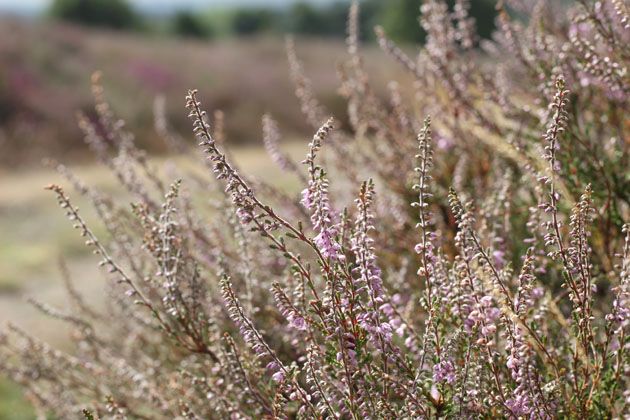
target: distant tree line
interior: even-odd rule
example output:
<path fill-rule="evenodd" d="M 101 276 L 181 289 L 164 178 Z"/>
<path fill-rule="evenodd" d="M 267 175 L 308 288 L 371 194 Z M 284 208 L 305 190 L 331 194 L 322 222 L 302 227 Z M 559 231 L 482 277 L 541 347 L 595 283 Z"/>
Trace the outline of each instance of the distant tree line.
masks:
<path fill-rule="evenodd" d="M 146 31 L 160 31 L 184 37 L 209 38 L 220 36 L 244 36 L 271 32 L 290 33 L 316 36 L 337 37 L 345 36 L 349 1 L 340 1 L 324 6 L 317 7 L 305 2 L 299 2 L 285 9 L 241 8 L 203 13 L 196 13 L 181 11 L 156 23 L 154 18 L 151 23 L 135 11 L 126 0 L 55 0 L 50 9 L 50 15 L 54 18 L 88 25 L 107 27 L 118 29 L 132 29 Z M 363 0 L 361 4 L 361 33 L 365 40 L 373 39 L 373 26 L 377 24 L 383 25 L 392 39 L 401 42 L 422 42 L 425 35 L 418 22 L 419 9 L 422 0 Z M 489 37 L 494 27 L 496 0 L 473 0 L 471 4 L 471 15 L 476 19 L 479 36 Z M 409 13 L 409 10 L 417 10 L 418 14 Z M 447 1 L 453 7 L 454 0 Z"/>
<path fill-rule="evenodd" d="M 60 19 L 92 26 L 103 26 L 118 29 L 127 29 L 138 26 L 142 22 L 140 18 L 129 4 L 124 0 L 55 0 L 50 7 L 50 15 Z"/>

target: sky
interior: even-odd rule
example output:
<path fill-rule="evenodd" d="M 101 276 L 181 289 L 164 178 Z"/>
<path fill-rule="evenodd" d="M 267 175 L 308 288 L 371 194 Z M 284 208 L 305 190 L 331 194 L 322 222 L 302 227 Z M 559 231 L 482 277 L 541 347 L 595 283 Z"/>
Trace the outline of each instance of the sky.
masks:
<path fill-rule="evenodd" d="M 204 9 L 215 7 L 220 8 L 240 6 L 254 6 L 281 7 L 289 5 L 299 0 L 129 0 L 136 8 L 142 11 L 166 12 L 174 10 L 199 8 Z M 22 14 L 34 14 L 39 13 L 45 10 L 52 0 L 0 0 L 0 12 L 6 12 Z M 332 3 L 335 0 L 308 0 L 309 3 L 316 4 Z"/>

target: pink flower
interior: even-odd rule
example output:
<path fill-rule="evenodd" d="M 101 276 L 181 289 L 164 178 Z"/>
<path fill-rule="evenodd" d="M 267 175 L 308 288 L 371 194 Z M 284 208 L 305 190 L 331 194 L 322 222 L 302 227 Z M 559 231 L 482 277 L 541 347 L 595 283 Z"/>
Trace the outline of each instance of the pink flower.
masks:
<path fill-rule="evenodd" d="M 277 382 L 282 382 L 284 378 L 284 374 L 282 370 L 279 370 L 279 371 L 272 375 L 272 379 Z"/>

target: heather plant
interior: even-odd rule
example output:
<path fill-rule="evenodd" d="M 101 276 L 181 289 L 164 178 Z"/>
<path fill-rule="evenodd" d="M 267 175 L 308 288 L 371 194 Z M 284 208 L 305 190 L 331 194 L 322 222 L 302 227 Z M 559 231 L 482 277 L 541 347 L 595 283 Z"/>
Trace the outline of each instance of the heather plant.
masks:
<path fill-rule="evenodd" d="M 78 179 L 66 165 L 50 162 L 80 194 L 89 197 L 110 236 L 98 239 L 62 186 L 47 186 L 112 279 L 111 291 L 102 310 L 83 300 L 67 278 L 71 305 L 63 311 L 33 300 L 39 310 L 74 326 L 75 351 L 60 352 L 13 324 L 1 335 L 0 364 L 3 372 L 23 386 L 42 417 L 102 419 L 256 419 L 260 418 L 343 419 L 630 419 L 629 371 L 630 283 L 630 122 L 623 111 L 628 104 L 628 4 L 624 1 L 582 1 L 575 4 L 513 0 L 499 3 L 498 29 L 491 41 L 478 42 L 467 0 L 457 0 L 453 9 L 441 0 L 424 1 L 420 22 L 428 37 L 413 60 L 376 28 L 382 49 L 409 72 L 408 78 L 389 83 L 390 100 L 379 97 L 365 69 L 358 42 L 358 4 L 351 6 L 348 22 L 348 59 L 338 67 L 341 93 L 347 100 L 347 118 L 333 119 L 317 100 L 292 39 L 287 41 L 289 63 L 299 105 L 315 134 L 298 163 L 280 149 L 280 128 L 271 115 L 262 116 L 263 142 L 272 160 L 301 184 L 293 193 L 251 177 L 230 158 L 221 112 L 209 118 L 194 89 L 188 92 L 185 104 L 207 162 L 208 176 L 192 175 L 178 169 L 157 170 L 107 104 L 97 77 L 93 81 L 97 118 L 79 117 L 88 145 L 134 199 L 130 208 Z M 169 129 L 161 101 L 155 102 L 157 133 L 173 151 L 194 159 L 200 154 Z"/>

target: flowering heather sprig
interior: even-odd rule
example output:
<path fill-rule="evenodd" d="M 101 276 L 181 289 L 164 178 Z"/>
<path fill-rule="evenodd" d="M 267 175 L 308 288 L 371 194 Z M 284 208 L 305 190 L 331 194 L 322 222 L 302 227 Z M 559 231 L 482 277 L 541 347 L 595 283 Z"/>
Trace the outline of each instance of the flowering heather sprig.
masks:
<path fill-rule="evenodd" d="M 463 252 L 462 259 L 465 263 L 466 279 L 476 307 L 468 315 L 468 321 L 473 323 L 467 325 L 468 328 L 480 326 L 480 339 L 477 343 L 489 349 L 496 344 L 490 337 L 496 330 L 494 323 L 501 313 L 511 319 L 526 330 L 530 339 L 535 343 L 537 350 L 545 356 L 545 361 L 553 370 L 556 379 L 560 379 L 560 372 L 557 362 L 551 354 L 533 329 L 525 322 L 517 316 L 515 310 L 520 307 L 490 261 L 475 235 L 473 227 L 475 218 L 472 214 L 472 202 L 467 203 L 464 207 L 455 191 L 451 190 L 449 196 L 451 208 L 459 229 L 455 239 L 456 244 Z M 484 284 L 477 284 L 474 279 L 470 264 L 475 256 L 481 264 L 486 266 L 486 273 L 494 278 L 494 290 L 490 290 L 491 294 L 480 297 L 480 286 Z M 499 301 L 499 310 L 492 305 L 493 296 Z M 498 380 L 496 380 L 497 388 L 502 390 Z M 491 363 L 493 373 L 497 368 Z M 505 404 L 505 398 L 502 394 L 501 398 Z"/>
<path fill-rule="evenodd" d="M 301 330 L 307 329 L 307 322 L 304 315 L 300 311 L 291 301 L 290 299 L 282 289 L 279 283 L 275 282 L 272 286 L 271 290 L 273 294 L 281 314 L 290 324 L 294 328 Z"/>
<path fill-rule="evenodd" d="M 201 103 L 196 100 L 196 90 L 190 90 L 186 99 L 186 106 L 190 111 L 189 117 L 194 120 L 193 129 L 196 135 L 202 139 L 200 146 L 204 147 L 204 152 L 208 154 L 208 158 L 212 163 L 217 179 L 225 179 L 227 184 L 225 190 L 230 196 L 233 204 L 237 209 L 237 213 L 244 224 L 249 225 L 255 217 L 256 203 L 253 197 L 253 191 L 242 179 L 227 161 L 225 156 L 218 148 L 210 133 L 210 127 L 206 120 L 206 112 L 201 110 Z"/>
<path fill-rule="evenodd" d="M 167 292 L 163 300 L 169 314 L 180 318 L 184 316 L 181 311 L 186 310 L 178 305 L 181 301 L 180 268 L 180 264 L 182 261 L 182 251 L 179 247 L 178 232 L 178 223 L 172 218 L 176 210 L 174 202 L 178 196 L 181 183 L 181 179 L 172 184 L 170 190 L 165 196 L 166 200 L 162 207 L 163 212 L 159 216 L 156 232 L 158 236 L 154 251 L 158 260 L 159 271 L 156 275 L 164 278 L 164 286 Z"/>
<path fill-rule="evenodd" d="M 469 50 L 475 45 L 477 36 L 476 33 L 475 23 L 474 19 L 469 16 L 470 4 L 470 0 L 457 0 L 454 7 L 453 16 L 456 23 L 455 34 L 455 38 L 464 50 Z"/>
<path fill-rule="evenodd" d="M 320 234 L 312 243 L 305 235 L 301 228 L 296 228 L 276 214 L 271 207 L 262 203 L 255 195 L 252 189 L 230 164 L 227 160 L 225 155 L 220 151 L 210 133 L 210 128 L 206 120 L 206 112 L 201 110 L 201 103 L 196 100 L 197 90 L 190 90 L 187 99 L 186 107 L 190 110 L 189 117 L 194 120 L 193 128 L 194 134 L 202 139 L 200 143 L 212 164 L 217 179 L 227 181 L 225 192 L 229 194 L 232 202 L 242 223 L 262 232 L 265 237 L 270 239 L 276 249 L 283 251 L 288 258 L 298 265 L 303 276 L 309 276 L 306 269 L 294 254 L 290 254 L 282 238 L 276 238 L 270 233 L 281 227 L 285 228 L 290 236 L 308 244 L 324 245 L 323 250 L 315 249 L 320 258 L 329 258 L 335 256 L 335 246 L 327 241 L 331 236 Z M 323 175 L 321 168 L 314 164 L 315 154 L 321 147 L 323 141 L 328 133 L 332 128 L 332 117 L 328 122 L 317 132 L 309 146 L 310 150 L 305 163 L 309 164 L 309 171 L 311 178 L 308 189 L 303 192 L 303 202 L 309 209 L 313 205 L 316 209 L 312 219 L 316 230 L 322 229 L 330 218 L 330 211 L 328 207 L 327 188 L 327 181 L 322 183 Z M 315 197 L 311 200 L 310 191 L 314 191 Z M 323 253 L 330 254 L 323 257 Z"/>
<path fill-rule="evenodd" d="M 301 401 L 304 406 L 309 408 L 318 419 L 320 417 L 311 402 L 311 395 L 301 387 L 293 377 L 293 374 L 287 366 L 277 357 L 276 353 L 272 350 L 259 332 L 245 314 L 232 288 L 229 276 L 224 276 L 221 281 L 221 287 L 223 296 L 229 315 L 232 320 L 238 327 L 241 335 L 252 348 L 259 358 L 267 358 L 272 360 L 267 364 L 267 369 L 272 372 L 272 379 L 276 382 L 281 383 L 287 380 L 291 385 L 291 389 Z"/>
<path fill-rule="evenodd" d="M 380 269 L 376 263 L 376 258 L 374 246 L 374 240 L 369 236 L 374 227 L 372 220 L 374 216 L 371 212 L 371 208 L 374 192 L 374 183 L 370 180 L 363 183 L 359 195 L 356 201 L 359 214 L 355 223 L 355 231 L 351 240 L 352 248 L 356 261 L 356 267 L 354 271 L 360 276 L 356 281 L 358 290 L 366 289 L 369 298 L 367 304 L 365 312 L 360 315 L 359 323 L 370 335 L 376 341 L 376 337 L 385 342 L 391 341 L 392 335 L 392 327 L 385 321 L 380 319 L 380 308 L 384 303 L 383 296 L 384 292 Z"/>
<path fill-rule="evenodd" d="M 616 297 L 613 305 L 613 309 L 611 313 L 608 317 L 610 321 L 615 321 L 621 323 L 627 323 L 630 319 L 630 223 L 625 223 L 621 231 L 625 234 L 625 239 L 623 249 L 623 253 L 620 255 L 621 259 L 619 278 L 619 285 L 614 289 Z"/>
<path fill-rule="evenodd" d="M 626 74 L 627 68 L 623 67 L 617 62 L 607 56 L 602 57 L 598 50 L 589 40 L 585 39 L 576 32 L 571 39 L 573 47 L 581 54 L 585 57 L 584 63 L 582 65 L 583 72 L 591 77 L 593 81 L 597 81 L 607 86 L 611 95 L 625 97 L 630 91 L 630 85 L 628 82 Z"/>
<path fill-rule="evenodd" d="M 79 179 L 68 167 L 53 160 L 46 160 L 45 164 L 51 167 L 72 184 L 73 187 L 81 194 L 89 199 L 99 218 L 110 235 L 112 241 L 111 246 L 114 253 L 120 257 L 125 259 L 136 276 L 141 277 L 140 271 L 136 260 L 134 251 L 135 247 L 132 239 L 126 230 L 126 223 L 129 216 L 123 209 L 116 205 L 113 199 L 97 189 L 86 184 Z"/>
<path fill-rule="evenodd" d="M 318 400 L 316 407 L 323 416 L 327 411 L 333 418 L 340 418 L 339 410 L 336 410 L 333 406 L 334 401 L 341 401 L 343 398 L 338 389 L 321 379 L 328 375 L 323 370 L 321 359 L 318 355 L 320 352 L 316 345 L 310 345 L 307 349 L 306 374 L 306 383 L 312 386 L 314 390 L 312 394 Z M 330 399 L 333 395 L 335 399 Z"/>
<path fill-rule="evenodd" d="M 439 333 L 439 326 L 442 310 L 442 306 L 437 295 L 439 285 L 435 283 L 434 265 L 435 261 L 433 242 L 436 236 L 429 228 L 433 225 L 432 214 L 428 209 L 428 201 L 433 195 L 429 192 L 431 179 L 430 170 L 433 165 L 433 152 L 431 142 L 431 120 L 428 116 L 424 122 L 424 127 L 418 135 L 418 145 L 419 153 L 415 156 L 419 164 L 414 169 L 419 175 L 419 182 L 413 185 L 414 189 L 418 191 L 418 201 L 411 204 L 419 209 L 419 221 L 415 227 L 420 230 L 421 240 L 414 247 L 415 252 L 420 255 L 420 267 L 417 274 L 425 281 L 425 296 L 422 301 L 429 315 L 425 323 L 425 327 L 419 373 L 424 365 L 425 358 L 429 349 L 435 358 L 434 375 L 434 382 L 442 382 L 435 380 L 436 365 L 444 373 L 447 365 L 443 365 L 441 359 L 441 341 Z M 432 349 L 426 348 L 429 343 Z"/>
<path fill-rule="evenodd" d="M 124 407 L 122 407 L 115 401 L 111 395 L 107 395 L 106 398 L 106 409 L 108 413 L 113 414 L 112 418 L 115 420 L 128 420 L 127 413 Z"/>
<path fill-rule="evenodd" d="M 534 264 L 535 260 L 534 255 L 534 248 L 529 247 L 527 250 L 518 279 L 518 289 L 514 301 L 514 313 L 519 317 L 524 318 L 526 315 L 530 307 L 533 306 L 532 297 L 533 286 L 536 279 L 533 273 L 535 269 Z"/>
<path fill-rule="evenodd" d="M 560 170 L 559 163 L 557 159 L 557 153 L 560 149 L 559 138 L 565 132 L 568 121 L 568 115 L 567 108 L 569 104 L 569 100 L 568 96 L 570 92 L 565 87 L 565 80 L 563 76 L 557 76 L 555 83 L 556 91 L 552 101 L 549 106 L 548 110 L 551 118 L 546 132 L 542 137 L 547 144 L 544 148 L 545 153 L 541 156 L 549 163 L 548 170 L 549 176 L 545 177 L 544 181 L 551 186 L 551 207 L 548 206 L 543 209 L 547 212 L 557 213 L 556 204 L 560 197 L 558 192 L 556 192 L 554 182 Z"/>
<path fill-rule="evenodd" d="M 334 118 L 330 117 L 324 125 L 320 127 L 309 144 L 309 151 L 305 159 L 301 163 L 308 166 L 309 175 L 311 176 L 311 181 L 313 181 L 317 174 L 322 169 L 317 165 L 315 163 L 316 156 L 330 132 L 334 127 Z"/>
<path fill-rule="evenodd" d="M 430 289 L 433 287 L 431 283 L 431 277 L 433 274 L 433 241 L 436 235 L 428 229 L 432 224 L 432 214 L 427 210 L 428 206 L 427 200 L 433 197 L 429 191 L 430 187 L 431 176 L 429 173 L 430 169 L 433 165 L 433 152 L 431 144 L 431 120 L 428 116 L 424 122 L 424 127 L 422 131 L 418 136 L 418 146 L 419 152 L 416 156 L 419 166 L 413 169 L 419 173 L 419 183 L 413 186 L 418 192 L 418 202 L 411 204 L 418 207 L 420 222 L 415 226 L 420 229 L 421 237 L 421 241 L 415 246 L 415 250 L 421 257 L 421 267 L 417 274 L 425 278 L 426 286 L 430 297 Z"/>
<path fill-rule="evenodd" d="M 492 278 L 494 288 L 496 291 L 495 296 L 501 295 L 507 305 L 511 306 L 513 303 L 513 297 L 503 277 L 498 271 L 485 250 L 481 245 L 474 228 L 475 218 L 472 211 L 473 207 L 472 201 L 462 204 L 456 192 L 451 188 L 449 191 L 449 202 L 459 230 L 456 240 L 457 245 L 462 247 L 463 252 L 471 256 L 475 255 L 485 270 Z"/>
<path fill-rule="evenodd" d="M 439 384 L 444 382 L 449 385 L 454 385 L 456 380 L 455 373 L 455 369 L 452 361 L 448 360 L 447 361 L 439 362 L 433 366 L 433 379 L 434 383 Z"/>
<path fill-rule="evenodd" d="M 546 399 L 541 389 L 541 382 L 533 369 L 533 364 L 532 350 L 527 342 L 527 338 L 524 328 L 515 323 L 513 331 L 508 332 L 506 350 L 508 353 L 506 364 L 516 385 L 512 392 L 512 396 L 507 401 L 507 405 L 514 414 L 518 416 L 528 416 L 531 418 L 550 420 L 554 418 L 554 411 L 552 406 Z"/>
<path fill-rule="evenodd" d="M 451 189 L 449 193 L 449 202 L 459 230 L 455 239 L 456 244 L 462 251 L 463 268 L 468 290 L 470 310 L 466 315 L 465 324 L 468 332 L 477 332 L 476 345 L 486 353 L 497 394 L 494 397 L 498 403 L 502 405 L 510 416 L 516 416 L 509 404 L 500 379 L 499 369 L 494 359 L 493 350 L 496 346 L 495 335 L 497 330 L 496 321 L 499 317 L 501 311 L 495 307 L 492 295 L 482 295 L 479 282 L 472 270 L 471 263 L 475 252 L 481 253 L 478 242 L 474 236 L 474 217 L 471 212 L 473 203 L 467 203 L 464 207 L 455 191 Z M 508 290 L 502 289 L 508 294 L 503 296 L 508 299 L 508 304 L 512 304 Z M 504 287 L 500 282 L 499 287 Z"/>
<path fill-rule="evenodd" d="M 549 143 L 544 147 L 545 152 L 542 157 L 549 162 L 548 171 L 549 175 L 543 178 L 546 184 L 550 185 L 550 202 L 542 204 L 543 210 L 547 213 L 551 213 L 552 217 L 552 222 L 547 222 L 546 227 L 549 232 L 545 236 L 545 244 L 550 247 L 555 241 L 558 251 L 553 252 L 549 255 L 554 259 L 560 254 L 565 261 L 565 265 L 568 265 L 560 231 L 561 223 L 558 219 L 558 214 L 557 203 L 560 198 L 560 194 L 556 189 L 555 181 L 560 170 L 560 166 L 557 157 L 557 153 L 560 149 L 559 140 L 560 135 L 565 132 L 568 121 L 568 114 L 566 110 L 569 102 L 568 97 L 569 91 L 565 89 L 565 82 L 564 77 L 558 76 L 556 80 L 556 92 L 552 102 L 549 106 L 549 111 L 551 114 L 551 119 L 546 132 L 543 136 L 543 140 Z"/>
<path fill-rule="evenodd" d="M 614 7 L 615 13 L 619 20 L 619 22 L 623 27 L 625 29 L 630 29 L 630 13 L 628 5 L 624 0 L 611 0 Z"/>
<path fill-rule="evenodd" d="M 229 316 L 239 329 L 241 335 L 247 343 L 251 345 L 258 357 L 269 357 L 273 363 L 269 365 L 269 370 L 275 375 L 274 377 L 279 383 L 289 371 L 277 357 L 275 353 L 267 344 L 262 336 L 246 316 L 240 303 L 233 290 L 230 278 L 225 274 L 221 280 L 221 288 L 223 297 Z"/>
<path fill-rule="evenodd" d="M 421 25 L 427 33 L 427 44 L 426 48 L 428 53 L 432 58 L 441 62 L 440 65 L 446 64 L 449 58 L 453 56 L 454 52 L 456 36 L 455 28 L 450 18 L 449 13 L 448 6 L 445 2 L 434 0 L 429 0 L 421 5 Z"/>
<path fill-rule="evenodd" d="M 269 114 L 265 114 L 262 118 L 263 142 L 267 152 L 275 164 L 283 170 L 289 172 L 296 174 L 303 183 L 307 185 L 307 179 L 290 157 L 285 153 L 280 150 L 278 144 L 279 140 L 279 136 L 277 122 Z"/>
<path fill-rule="evenodd" d="M 330 224 L 332 217 L 328 204 L 327 182 L 320 167 L 314 164 L 315 156 L 327 134 L 332 128 L 332 117 L 315 135 L 309 147 L 310 151 L 305 162 L 309 163 L 310 183 L 303 197 L 305 206 L 316 208 L 312 218 L 315 230 L 321 232 L 312 240 L 307 238 L 300 223 L 297 228 L 276 214 L 270 206 L 264 204 L 255 196 L 253 191 L 238 173 L 228 163 L 225 156 L 217 147 L 210 134 L 209 127 L 205 120 L 205 112 L 201 110 L 200 104 L 196 99 L 196 91 L 189 91 L 187 106 L 191 110 L 190 115 L 194 122 L 194 132 L 203 139 L 201 143 L 213 164 L 213 169 L 219 179 L 227 179 L 226 191 L 230 196 L 238 216 L 245 225 L 255 225 L 252 229 L 258 231 L 272 243 L 270 247 L 279 251 L 288 259 L 307 285 L 320 305 L 321 304 L 313 282 L 309 264 L 305 264 L 300 256 L 288 248 L 283 237 L 276 237 L 272 232 L 281 227 L 285 229 L 286 236 L 300 241 L 310 246 L 315 252 L 325 270 L 330 270 L 329 263 L 345 258 L 339 253 L 340 247 L 333 239 L 336 234 L 335 228 Z M 312 201 L 310 201 L 310 190 L 314 191 Z M 321 308 L 317 308 L 319 315 L 322 319 Z"/>
<path fill-rule="evenodd" d="M 572 262 L 570 252 L 575 253 L 565 247 L 561 231 L 563 224 L 558 215 L 558 202 L 560 198 L 560 192 L 556 190 L 556 181 L 560 172 L 560 164 L 557 158 L 557 153 L 560 149 L 559 140 L 561 134 L 565 132 L 568 121 L 568 114 L 566 109 L 569 103 L 568 97 L 569 91 L 565 89 L 565 79 L 560 75 L 556 79 L 556 91 L 552 103 L 548 106 L 551 114 L 551 120 L 543 137 L 547 144 L 543 158 L 549 162 L 548 172 L 551 175 L 542 179 L 550 186 L 549 201 L 540 205 L 544 212 L 551 213 L 551 220 L 544 223 L 547 232 L 544 237 L 545 246 L 555 246 L 557 250 L 547 253 L 552 259 L 561 258 L 567 277 L 567 285 L 570 291 L 570 296 L 575 306 L 584 309 L 586 304 L 583 286 L 579 284 L 575 277 L 577 273 Z M 576 221 L 580 220 L 579 215 Z"/>
<path fill-rule="evenodd" d="M 359 1 L 353 1 L 350 6 L 347 22 L 347 35 L 346 42 L 348 49 L 349 54 L 352 56 L 357 56 L 358 51 L 359 47 Z"/>
<path fill-rule="evenodd" d="M 83 409 L 82 412 L 86 420 L 100 420 L 100 418 L 94 416 L 92 412 L 91 411 L 87 409 Z"/>
<path fill-rule="evenodd" d="M 553 419 L 554 408 L 541 391 L 541 379 L 533 368 L 534 361 L 533 352 L 528 342 L 529 335 L 522 323 L 526 322 L 526 316 L 532 305 L 532 291 L 535 278 L 533 274 L 534 270 L 533 248 L 528 248 L 518 280 L 519 282 L 518 290 L 514 299 L 513 318 L 506 317 L 504 321 L 507 327 L 507 341 L 505 349 L 508 354 L 506 364 L 516 385 L 507 403 L 510 408 L 515 414 L 520 416 L 524 415 L 539 419 Z"/>
<path fill-rule="evenodd" d="M 621 263 L 615 267 L 619 272 L 619 283 L 611 290 L 615 293 L 611 311 L 605 317 L 606 322 L 605 337 L 602 349 L 602 357 L 595 365 L 596 377 L 592 389 L 595 389 L 600 377 L 606 374 L 604 370 L 607 368 L 609 373 L 614 379 L 611 395 L 611 403 L 615 401 L 614 392 L 623 374 L 622 371 L 627 369 L 627 352 L 630 342 L 630 228 L 630 224 L 626 223 L 622 228 L 622 232 L 625 236 L 622 253 L 616 256 L 621 258 Z M 629 394 L 625 392 L 620 399 L 624 399 L 624 407 L 627 407 Z"/>
<path fill-rule="evenodd" d="M 26 301 L 41 312 L 49 316 L 72 324 L 85 333 L 89 335 L 93 335 L 93 328 L 91 324 L 83 319 L 71 313 L 64 312 L 45 303 L 39 301 L 32 297 L 28 297 Z"/>
<path fill-rule="evenodd" d="M 216 355 L 207 344 L 198 339 L 193 339 L 193 343 L 188 342 L 185 338 L 176 331 L 160 312 L 157 306 L 153 304 L 149 297 L 144 293 L 120 265 L 111 257 L 105 248 L 89 228 L 79 213 L 77 208 L 73 206 L 61 187 L 51 184 L 45 188 L 52 191 L 57 194 L 58 202 L 61 208 L 66 210 L 67 217 L 72 221 L 77 222 L 72 226 L 81 231 L 81 236 L 87 238 L 85 244 L 90 247 L 94 248 L 93 253 L 102 257 L 98 265 L 108 267 L 108 272 L 116 277 L 116 283 L 123 284 L 129 288 L 125 294 L 129 297 L 135 297 L 134 303 L 146 307 L 157 320 L 159 325 L 166 333 L 170 337 L 184 347 L 194 352 L 206 354 L 214 360 L 218 360 Z"/>
<path fill-rule="evenodd" d="M 571 229 L 569 233 L 570 241 L 569 245 L 566 250 L 570 267 L 567 267 L 575 277 L 576 283 L 576 295 L 571 296 L 574 303 L 579 309 L 576 310 L 585 312 L 585 317 L 580 322 L 580 329 L 585 334 L 587 330 L 590 337 L 584 337 L 584 339 L 594 339 L 594 334 L 591 327 L 592 309 L 592 294 L 596 286 L 591 271 L 590 255 L 592 251 L 588 241 L 590 234 L 589 226 L 596 212 L 593 208 L 591 186 L 587 185 L 586 189 L 578 202 L 573 207 L 570 218 L 570 225 Z"/>
<path fill-rule="evenodd" d="M 305 159 L 301 163 L 307 166 L 310 177 L 308 187 L 302 191 L 302 204 L 307 208 L 312 210 L 311 221 L 313 225 L 313 230 L 318 233 L 314 240 L 314 242 L 321 251 L 322 255 L 333 263 L 345 259 L 341 252 L 341 247 L 335 238 L 338 234 L 337 228 L 334 223 L 334 214 L 330 207 L 328 189 L 328 181 L 323 170 L 320 166 L 315 164 L 315 160 L 317 153 L 321 148 L 324 141 L 333 127 L 333 119 L 332 117 L 317 131 L 309 145 L 309 151 Z"/>
<path fill-rule="evenodd" d="M 117 276 L 117 282 L 126 284 L 133 289 L 140 298 L 142 303 L 151 309 L 151 306 L 136 287 L 130 276 L 111 258 L 101 243 L 89 228 L 79 213 L 77 208 L 72 205 L 69 198 L 65 194 L 63 189 L 59 185 L 52 184 L 44 188 L 52 191 L 57 195 L 58 203 L 62 209 L 66 210 L 66 215 L 70 221 L 75 222 L 73 228 L 81 230 L 80 235 L 86 238 L 85 242 L 86 246 L 94 247 L 94 254 L 102 256 L 103 260 L 99 262 L 99 266 L 107 266 L 109 272 Z"/>

